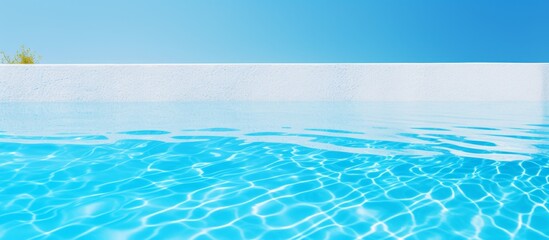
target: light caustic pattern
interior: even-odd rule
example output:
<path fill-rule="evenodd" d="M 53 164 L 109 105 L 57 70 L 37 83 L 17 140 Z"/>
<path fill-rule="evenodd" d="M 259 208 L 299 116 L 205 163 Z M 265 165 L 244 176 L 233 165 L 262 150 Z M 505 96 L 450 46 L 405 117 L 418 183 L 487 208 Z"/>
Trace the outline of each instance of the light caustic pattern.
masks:
<path fill-rule="evenodd" d="M 366 132 L 320 129 L 294 129 L 282 126 L 278 132 L 243 132 L 236 129 L 216 128 L 187 131 L 140 130 L 123 132 L 113 141 L 108 134 L 86 135 L 25 136 L 2 133 L 0 147 L 0 239 L 327 239 L 549 239 L 549 221 L 549 125 L 529 126 L 510 135 L 496 128 L 457 126 L 450 128 L 410 128 L 401 130 L 393 140 L 369 139 Z M 470 136 L 491 136 L 492 142 Z M 469 136 L 456 134 L 461 130 L 473 134 Z M 527 145 L 512 147 L 518 140 Z"/>
<path fill-rule="evenodd" d="M 0 104 L 0 239 L 486 239 L 549 239 L 549 109 L 546 105 L 510 103 L 501 104 L 475 103 L 437 104 L 394 103 L 382 104 L 356 103 L 213 103 L 136 104 Z"/>

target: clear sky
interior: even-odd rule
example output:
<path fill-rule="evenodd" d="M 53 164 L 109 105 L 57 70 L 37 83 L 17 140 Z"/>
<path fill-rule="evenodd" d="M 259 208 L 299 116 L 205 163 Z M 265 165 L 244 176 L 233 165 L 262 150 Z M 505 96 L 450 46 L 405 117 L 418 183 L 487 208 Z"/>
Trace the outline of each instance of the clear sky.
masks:
<path fill-rule="evenodd" d="M 42 55 L 42 63 L 230 63 L 253 62 L 549 62 L 549 0 L 305 0 L 88 0 L 84 1 L 66 0 L 0 0 L 0 50 L 12 54 L 22 43 Z"/>

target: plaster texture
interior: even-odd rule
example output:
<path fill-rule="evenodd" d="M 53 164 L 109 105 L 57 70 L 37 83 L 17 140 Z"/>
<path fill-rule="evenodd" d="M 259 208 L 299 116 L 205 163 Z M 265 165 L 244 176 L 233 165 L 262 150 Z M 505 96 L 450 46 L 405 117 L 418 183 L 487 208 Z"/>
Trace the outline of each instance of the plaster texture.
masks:
<path fill-rule="evenodd" d="M 93 65 L 0 65 L 0 102 L 135 102 L 220 101 L 538 101 L 549 100 L 549 64 L 516 64 L 476 63 L 448 64 L 437 64 L 193 64 Z"/>

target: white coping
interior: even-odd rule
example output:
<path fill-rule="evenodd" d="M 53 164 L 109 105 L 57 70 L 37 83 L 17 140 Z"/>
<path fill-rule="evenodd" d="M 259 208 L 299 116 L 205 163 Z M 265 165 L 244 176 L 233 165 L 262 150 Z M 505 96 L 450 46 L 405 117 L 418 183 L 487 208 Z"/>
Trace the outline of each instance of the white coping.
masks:
<path fill-rule="evenodd" d="M 47 65 L 0 65 L 0 102 L 153 102 L 176 101 L 390 101 L 549 101 L 549 64 L 485 63 L 470 63 L 404 64 L 394 63 L 392 64 L 129 64 Z"/>

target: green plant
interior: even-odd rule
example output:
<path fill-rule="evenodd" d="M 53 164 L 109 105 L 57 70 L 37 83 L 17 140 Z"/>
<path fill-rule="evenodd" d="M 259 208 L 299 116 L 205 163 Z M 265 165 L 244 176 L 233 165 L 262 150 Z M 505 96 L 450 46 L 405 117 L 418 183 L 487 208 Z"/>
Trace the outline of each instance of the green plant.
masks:
<path fill-rule="evenodd" d="M 37 55 L 28 48 L 25 48 L 25 46 L 21 46 L 20 50 L 17 51 L 15 56 L 13 58 L 3 52 L 0 52 L 1 56 L 2 54 L 0 61 L 5 64 L 33 64 L 38 63 L 41 57 Z"/>

